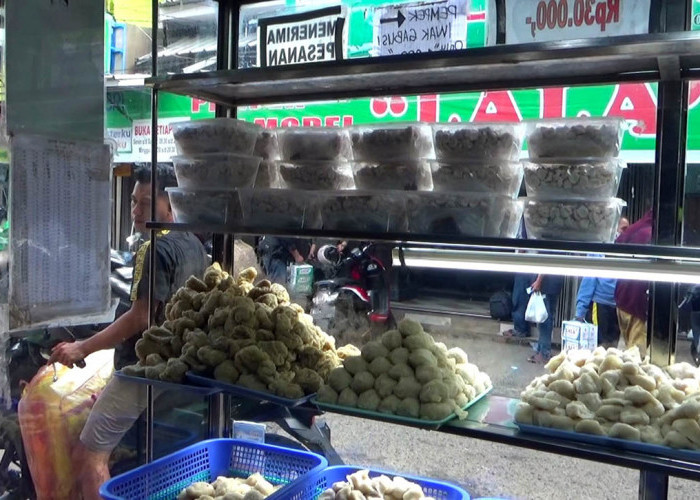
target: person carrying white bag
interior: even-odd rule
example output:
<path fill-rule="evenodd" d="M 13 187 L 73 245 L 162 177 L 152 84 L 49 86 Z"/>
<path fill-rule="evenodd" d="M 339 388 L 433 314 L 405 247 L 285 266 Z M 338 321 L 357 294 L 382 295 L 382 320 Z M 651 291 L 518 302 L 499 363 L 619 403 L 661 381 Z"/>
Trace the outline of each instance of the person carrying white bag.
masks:
<path fill-rule="evenodd" d="M 551 358 L 551 342 L 554 318 L 556 314 L 556 309 L 559 299 L 559 295 L 563 286 L 564 278 L 560 276 L 544 275 L 538 275 L 531 287 L 531 294 L 526 313 L 526 320 L 531 321 L 538 324 L 539 335 L 538 342 L 535 348 L 536 353 L 528 358 L 528 362 L 544 364 Z"/>

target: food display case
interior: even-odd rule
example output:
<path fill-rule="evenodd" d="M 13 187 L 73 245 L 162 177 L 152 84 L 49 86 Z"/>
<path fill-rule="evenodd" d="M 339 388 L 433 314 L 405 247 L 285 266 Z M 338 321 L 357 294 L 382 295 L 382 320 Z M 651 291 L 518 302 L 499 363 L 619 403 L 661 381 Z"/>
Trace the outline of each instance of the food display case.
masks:
<path fill-rule="evenodd" d="M 640 498 L 667 498 L 669 475 L 700 481 L 700 452 L 678 451 L 651 431 L 627 428 L 657 423 L 681 445 L 694 442 L 685 426 L 698 426 L 693 387 L 677 380 L 700 379 L 696 374 L 679 373 L 675 360 L 678 283 L 700 283 L 699 249 L 682 245 L 688 81 L 700 74 L 700 37 L 686 29 L 690 8 L 681 16 L 675 2 L 658 2 L 664 8 L 652 9 L 652 33 L 577 40 L 542 42 L 309 64 L 239 69 L 238 57 L 240 9 L 253 1 L 219 0 L 218 70 L 210 72 L 154 77 L 146 81 L 152 88 L 152 144 L 158 143 L 157 99 L 163 91 L 216 103 L 219 118 L 236 118 L 236 107 L 397 94 L 543 87 L 621 82 L 659 82 L 653 197 L 652 244 L 613 244 L 624 201 L 614 198 L 625 164 L 619 157 L 624 119 L 541 120 L 529 125 L 435 126 L 417 123 L 285 131 L 278 134 L 280 153 L 271 161 L 280 169 L 283 186 L 264 191 L 200 191 L 172 190 L 183 206 L 189 197 L 206 216 L 199 219 L 184 216 L 174 223 L 149 222 L 152 240 L 160 230 L 378 241 L 401 249 L 401 261 L 426 267 L 469 270 L 491 268 L 495 270 L 587 276 L 619 277 L 649 281 L 648 363 L 630 354 L 599 350 L 579 356 L 562 354 L 548 363 L 549 377 L 520 398 L 503 397 L 472 372 L 471 398 L 430 414 L 397 405 L 384 412 L 376 401 L 340 398 L 351 382 L 339 382 L 318 399 L 320 409 L 426 429 L 462 437 L 469 437 L 640 470 Z M 605 379 L 610 385 L 604 398 L 590 403 L 599 408 L 629 400 L 634 412 L 615 407 L 597 418 L 587 404 L 568 406 L 578 394 L 604 393 Z M 362 396 L 373 389 L 374 380 L 360 381 L 341 358 Z M 298 402 L 310 392 L 305 390 L 294 397 L 295 406 L 319 413 L 314 400 Z M 226 405 L 222 401 L 219 437 L 229 432 Z M 605 362 L 621 373 L 614 381 L 601 376 Z M 528 146 L 529 162 L 517 162 L 523 135 Z M 381 337 L 386 353 L 362 357 L 370 363 L 394 353 Z M 529 239 L 515 238 L 522 215 Z M 628 387 L 638 387 L 659 397 L 652 402 Z M 419 367 L 418 346 L 405 352 Z M 516 201 L 522 179 L 529 197 Z M 284 192 L 278 199 L 280 218 L 275 219 L 275 191 Z M 427 349 L 439 357 L 442 350 L 434 341 Z M 242 154 L 241 150 L 215 150 L 206 153 Z M 571 386 L 555 383 L 554 376 L 563 376 Z M 259 202 L 266 212 L 249 216 Z M 422 392 L 423 388 L 406 387 L 406 394 Z M 648 447 L 619 444 L 626 439 Z M 299 199 L 290 199 L 289 190 L 296 190 Z M 377 365 L 376 379 L 386 373 Z M 606 259 L 591 259 L 589 254 L 604 255 Z M 455 358 L 457 368 L 469 362 Z M 207 211 L 207 198 L 216 204 Z"/>

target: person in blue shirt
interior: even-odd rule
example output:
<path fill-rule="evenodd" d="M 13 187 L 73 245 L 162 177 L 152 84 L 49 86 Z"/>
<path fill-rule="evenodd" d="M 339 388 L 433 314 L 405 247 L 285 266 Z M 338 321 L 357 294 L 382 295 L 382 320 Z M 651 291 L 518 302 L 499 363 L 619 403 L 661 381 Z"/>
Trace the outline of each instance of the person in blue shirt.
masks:
<path fill-rule="evenodd" d="M 592 323 L 598 326 L 598 344 L 607 347 L 617 347 L 620 333 L 615 300 L 615 293 L 617 280 L 592 277 L 584 277 L 578 291 L 575 316 L 577 321 L 584 321 L 592 307 Z"/>

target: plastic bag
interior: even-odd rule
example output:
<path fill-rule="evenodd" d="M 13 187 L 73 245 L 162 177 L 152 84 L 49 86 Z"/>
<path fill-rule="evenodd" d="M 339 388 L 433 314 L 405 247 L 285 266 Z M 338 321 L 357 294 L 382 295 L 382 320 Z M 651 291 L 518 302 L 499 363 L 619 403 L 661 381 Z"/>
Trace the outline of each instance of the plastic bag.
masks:
<path fill-rule="evenodd" d="M 525 314 L 525 320 L 529 322 L 540 324 L 547 320 L 548 314 L 543 295 L 539 292 L 533 292 L 530 297 Z"/>
<path fill-rule="evenodd" d="M 86 367 L 71 369 L 56 363 L 57 379 L 54 383 L 54 371 L 52 366 L 42 367 L 25 389 L 18 408 L 18 416 L 27 460 L 34 484 L 38 500 L 64 500 L 80 498 L 76 481 L 77 471 L 72 462 L 72 453 L 95 400 L 111 376 L 113 369 L 113 350 L 98 352 L 86 358 Z"/>

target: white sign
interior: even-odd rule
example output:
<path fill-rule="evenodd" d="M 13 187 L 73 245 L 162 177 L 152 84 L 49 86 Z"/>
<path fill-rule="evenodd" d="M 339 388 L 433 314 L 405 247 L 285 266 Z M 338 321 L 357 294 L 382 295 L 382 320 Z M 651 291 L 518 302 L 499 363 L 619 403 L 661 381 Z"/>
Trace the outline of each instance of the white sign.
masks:
<path fill-rule="evenodd" d="M 342 13 L 340 6 L 293 15 L 259 20 L 258 34 L 259 38 L 259 66 L 264 67 L 331 61 L 342 58 L 343 18 L 338 16 Z"/>
<path fill-rule="evenodd" d="M 650 0 L 509 0 L 506 4 L 506 43 L 511 44 L 626 35 L 648 33 L 650 6 Z"/>
<path fill-rule="evenodd" d="M 151 119 L 145 120 L 134 120 L 132 126 L 132 153 L 130 161 L 135 162 L 151 162 Z M 172 123 L 184 120 L 183 118 L 159 119 L 158 130 L 158 161 L 168 161 L 177 154 L 175 144 L 172 127 Z"/>
<path fill-rule="evenodd" d="M 373 20 L 374 45 L 373 56 L 382 56 L 452 50 L 466 49 L 468 0 L 437 0 L 387 6 L 376 9 Z"/>
<path fill-rule="evenodd" d="M 132 127 L 127 128 L 123 128 L 107 129 L 106 137 L 116 143 L 116 154 L 131 153 L 132 149 Z"/>

